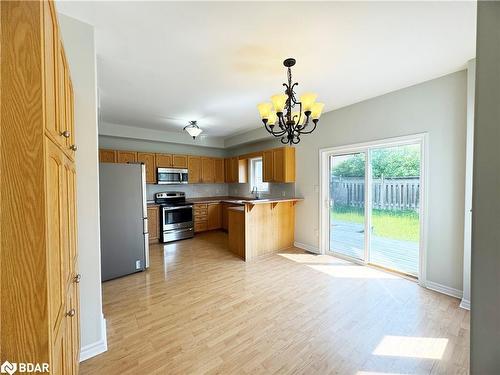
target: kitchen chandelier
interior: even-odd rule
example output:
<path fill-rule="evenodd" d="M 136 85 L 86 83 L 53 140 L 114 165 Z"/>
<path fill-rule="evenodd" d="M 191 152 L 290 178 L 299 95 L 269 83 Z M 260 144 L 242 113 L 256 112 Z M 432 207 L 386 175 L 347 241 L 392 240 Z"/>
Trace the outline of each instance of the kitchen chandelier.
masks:
<path fill-rule="evenodd" d="M 285 93 L 271 96 L 271 103 L 261 103 L 257 106 L 262 120 L 267 131 L 274 136 L 280 138 L 282 143 L 291 145 L 300 143 L 300 135 L 312 133 L 315 129 L 325 104 L 315 102 L 317 94 L 309 92 L 305 93 L 300 96 L 300 101 L 296 100 L 294 89 L 298 82 L 292 83 L 292 78 L 291 67 L 295 65 L 296 61 L 294 58 L 288 58 L 282 63 L 287 69 L 288 83 L 282 83 L 285 88 Z M 293 111 L 294 107 L 298 105 L 298 111 Z M 309 120 L 312 120 L 313 125 L 309 125 Z M 275 128 L 276 124 L 279 127 Z"/>
<path fill-rule="evenodd" d="M 194 139 L 200 134 L 202 133 L 202 128 L 201 130 L 197 124 L 197 121 L 189 121 L 189 125 L 186 126 L 182 129 L 184 130 Z"/>

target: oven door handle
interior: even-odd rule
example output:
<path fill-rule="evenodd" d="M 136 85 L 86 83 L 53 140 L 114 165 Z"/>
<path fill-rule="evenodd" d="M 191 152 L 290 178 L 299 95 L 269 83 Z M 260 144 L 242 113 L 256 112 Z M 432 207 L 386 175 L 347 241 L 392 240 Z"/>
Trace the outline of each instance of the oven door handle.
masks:
<path fill-rule="evenodd" d="M 194 207 L 191 205 L 185 205 L 187 206 L 182 206 L 168 207 L 164 207 L 163 210 L 166 211 L 181 209 L 190 208 Z"/>

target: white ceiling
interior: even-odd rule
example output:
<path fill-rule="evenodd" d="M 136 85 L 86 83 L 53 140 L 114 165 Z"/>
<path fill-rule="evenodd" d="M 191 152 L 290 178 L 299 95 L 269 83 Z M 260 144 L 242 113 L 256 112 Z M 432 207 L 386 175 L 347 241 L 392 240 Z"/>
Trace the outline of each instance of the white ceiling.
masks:
<path fill-rule="evenodd" d="M 462 69 L 467 61 L 475 56 L 476 2 L 466 2 L 181 2 L 69 2 L 58 2 L 60 12 L 94 25 L 98 60 L 98 85 L 100 90 L 102 120 L 111 123 L 161 130 L 181 130 L 189 120 L 197 120 L 208 136 L 228 136 L 261 126 L 256 105 L 281 89 L 286 77 L 282 62 L 285 57 L 295 57 L 298 63 L 293 69 L 294 80 L 299 81 L 298 94 L 303 90 L 317 92 L 327 111 L 341 107 Z"/>

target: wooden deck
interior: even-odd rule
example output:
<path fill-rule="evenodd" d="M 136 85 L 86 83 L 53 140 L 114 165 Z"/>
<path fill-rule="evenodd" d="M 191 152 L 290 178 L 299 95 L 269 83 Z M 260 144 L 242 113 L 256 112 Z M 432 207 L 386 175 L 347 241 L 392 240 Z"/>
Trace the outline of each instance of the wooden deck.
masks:
<path fill-rule="evenodd" d="M 418 242 L 414 242 L 398 240 L 376 236 L 372 233 L 371 240 L 370 263 L 412 275 L 418 275 L 419 257 L 419 246 Z M 336 221 L 331 225 L 330 238 L 330 250 L 356 258 L 361 259 L 364 255 L 364 224 Z"/>
<path fill-rule="evenodd" d="M 467 374 L 469 362 L 469 312 L 458 307 L 460 300 L 422 288 L 416 283 L 386 272 L 354 264 L 326 255 L 313 255 L 293 248 L 279 254 L 272 254 L 248 263 L 243 261 L 228 250 L 227 235 L 221 232 L 207 232 L 190 239 L 169 244 L 151 246 L 151 268 L 147 271 L 103 283 L 103 308 L 107 323 L 108 351 L 81 363 L 80 375 L 193 374 L 292 374 L 296 375 L 353 374 Z"/>

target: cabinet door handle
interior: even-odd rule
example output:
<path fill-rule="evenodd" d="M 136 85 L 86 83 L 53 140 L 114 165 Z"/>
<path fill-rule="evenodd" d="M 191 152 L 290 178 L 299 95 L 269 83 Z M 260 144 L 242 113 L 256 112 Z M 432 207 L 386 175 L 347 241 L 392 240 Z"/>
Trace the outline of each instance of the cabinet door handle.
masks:
<path fill-rule="evenodd" d="M 76 276 L 75 274 L 74 280 L 73 278 L 74 283 L 80 283 L 81 279 L 81 274 L 77 274 Z"/>
<path fill-rule="evenodd" d="M 77 146 L 73 144 L 73 145 L 70 146 L 70 149 L 73 151 L 77 151 Z"/>
<path fill-rule="evenodd" d="M 71 134 L 70 131 L 66 130 L 62 132 L 61 131 L 60 135 L 66 138 L 69 138 Z"/>
<path fill-rule="evenodd" d="M 73 308 L 69 310 L 66 314 L 66 316 L 72 317 L 75 316 L 76 312 L 77 311 Z"/>

